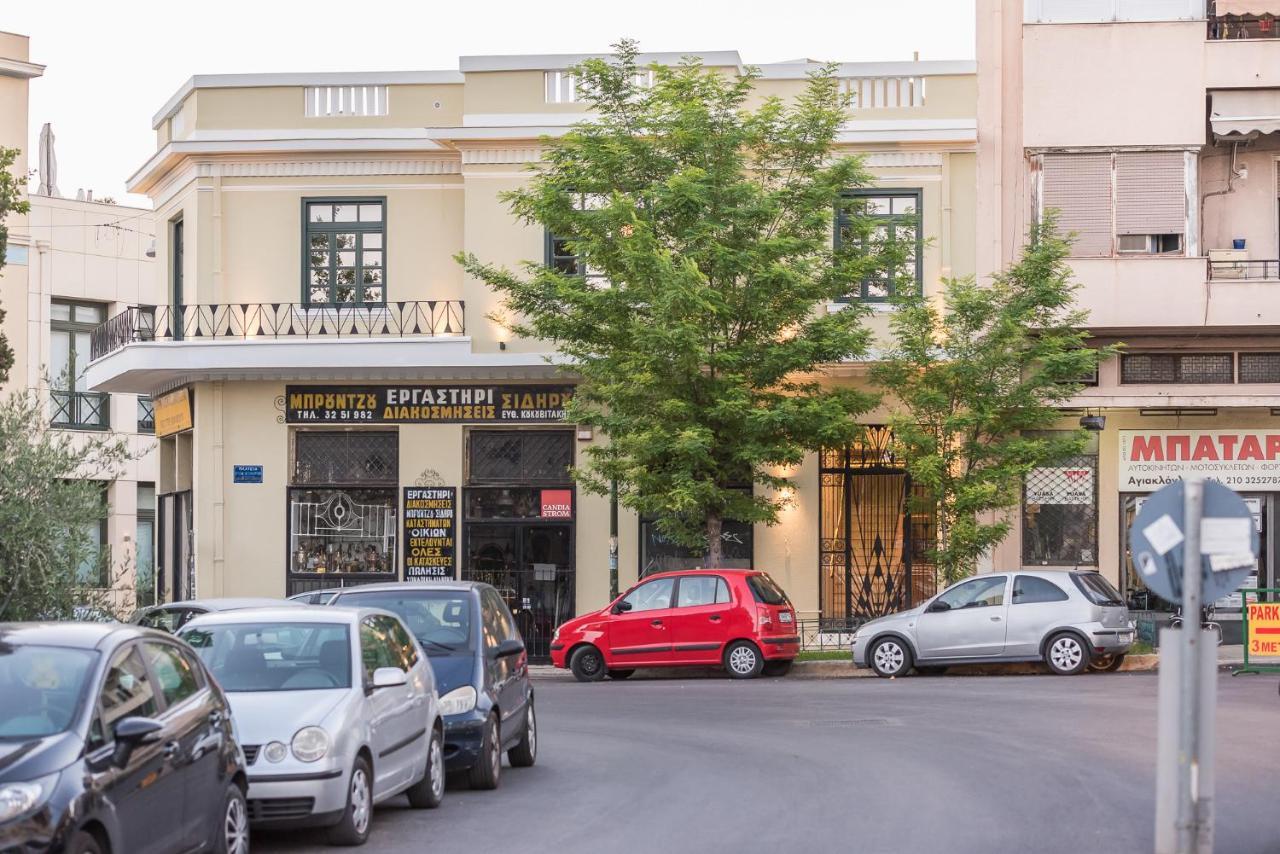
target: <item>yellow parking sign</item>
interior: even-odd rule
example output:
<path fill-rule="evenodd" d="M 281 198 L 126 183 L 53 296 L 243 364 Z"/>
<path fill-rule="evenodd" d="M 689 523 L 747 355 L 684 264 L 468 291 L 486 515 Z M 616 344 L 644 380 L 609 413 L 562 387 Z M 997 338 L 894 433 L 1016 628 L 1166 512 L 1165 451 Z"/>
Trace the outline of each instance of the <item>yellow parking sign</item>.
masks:
<path fill-rule="evenodd" d="M 1247 641 L 1249 656 L 1273 656 L 1280 657 L 1280 604 L 1249 602 L 1247 606 L 1247 621 L 1248 631 Z"/>

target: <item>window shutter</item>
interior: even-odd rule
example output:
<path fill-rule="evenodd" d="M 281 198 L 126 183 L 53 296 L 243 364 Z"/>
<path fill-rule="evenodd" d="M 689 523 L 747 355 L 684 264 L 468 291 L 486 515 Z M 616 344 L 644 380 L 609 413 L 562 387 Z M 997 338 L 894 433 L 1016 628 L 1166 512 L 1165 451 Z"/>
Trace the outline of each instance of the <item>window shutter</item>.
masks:
<path fill-rule="evenodd" d="M 1151 234 L 1184 234 L 1186 225 L 1185 163 L 1183 152 L 1121 152 L 1116 155 L 1116 230 L 1118 235 Z"/>
<path fill-rule="evenodd" d="M 1058 227 L 1062 234 L 1076 233 L 1070 254 L 1075 257 L 1111 256 L 1113 242 L 1111 212 L 1111 153 L 1093 154 L 1047 154 L 1042 157 L 1043 208 L 1059 210 Z"/>

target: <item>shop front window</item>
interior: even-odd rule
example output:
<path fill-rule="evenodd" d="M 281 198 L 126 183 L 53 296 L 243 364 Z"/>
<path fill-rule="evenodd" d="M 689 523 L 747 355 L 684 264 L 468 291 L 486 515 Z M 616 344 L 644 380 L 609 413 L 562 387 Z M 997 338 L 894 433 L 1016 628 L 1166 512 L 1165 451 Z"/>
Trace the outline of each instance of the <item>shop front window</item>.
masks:
<path fill-rule="evenodd" d="M 396 575 L 398 433 L 389 431 L 305 431 L 295 434 L 292 486 L 288 498 L 289 526 L 289 568 L 294 575 Z"/>
<path fill-rule="evenodd" d="M 1065 566 L 1097 566 L 1097 456 L 1096 452 L 1067 458 L 1057 465 L 1033 469 L 1025 476 L 1022 507 L 1022 561 L 1024 565 Z"/>

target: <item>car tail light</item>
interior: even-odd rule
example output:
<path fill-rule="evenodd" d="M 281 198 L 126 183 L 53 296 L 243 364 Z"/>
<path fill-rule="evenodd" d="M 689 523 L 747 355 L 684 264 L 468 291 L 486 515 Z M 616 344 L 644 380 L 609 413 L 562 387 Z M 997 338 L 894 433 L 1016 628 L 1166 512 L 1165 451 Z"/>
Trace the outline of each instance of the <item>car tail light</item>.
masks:
<path fill-rule="evenodd" d="M 772 617 L 767 609 L 762 608 L 758 610 L 758 624 L 761 629 L 767 626 L 772 626 Z"/>

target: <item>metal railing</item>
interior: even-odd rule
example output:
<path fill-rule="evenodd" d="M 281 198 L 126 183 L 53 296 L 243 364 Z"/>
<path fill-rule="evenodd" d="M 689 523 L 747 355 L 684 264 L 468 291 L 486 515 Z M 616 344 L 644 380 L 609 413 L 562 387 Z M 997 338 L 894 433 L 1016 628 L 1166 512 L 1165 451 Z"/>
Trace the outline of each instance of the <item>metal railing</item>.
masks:
<path fill-rule="evenodd" d="M 1242 260 L 1225 260 L 1209 261 L 1209 279 L 1214 280 L 1275 281 L 1280 281 L 1280 260 L 1272 259 Z"/>
<path fill-rule="evenodd" d="M 1280 37 L 1280 21 L 1273 16 L 1249 14 L 1242 15 L 1232 14 L 1219 14 L 1217 0 L 1210 0 L 1207 15 L 1207 36 L 1210 41 L 1267 39 Z"/>
<path fill-rule="evenodd" d="M 54 389 L 50 391 L 51 405 L 50 423 L 55 427 L 68 429 L 91 430 L 106 430 L 110 427 L 109 406 L 110 397 L 108 393 L 84 391 L 71 391 Z"/>
<path fill-rule="evenodd" d="M 137 399 L 137 432 L 142 433 L 154 433 L 155 427 L 154 402 L 152 398 L 147 396 L 139 396 Z"/>
<path fill-rule="evenodd" d="M 861 619 L 838 620 L 824 619 L 803 619 L 796 622 L 796 632 L 800 638 L 800 646 L 803 651 L 848 651 L 855 631 L 867 620 Z"/>
<path fill-rule="evenodd" d="M 460 300 L 392 302 L 375 305 L 322 305 L 279 303 L 247 303 L 144 307 L 130 307 L 97 327 L 91 335 L 91 359 L 98 359 L 133 343 L 187 340 L 208 341 L 301 338 L 441 337 L 465 335 L 464 302 Z"/>

